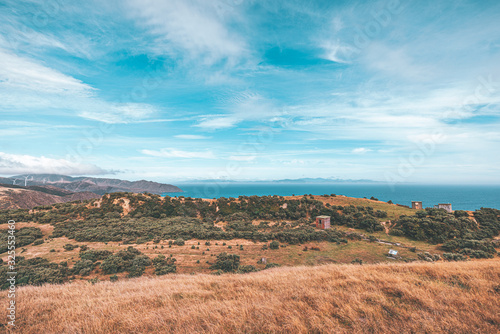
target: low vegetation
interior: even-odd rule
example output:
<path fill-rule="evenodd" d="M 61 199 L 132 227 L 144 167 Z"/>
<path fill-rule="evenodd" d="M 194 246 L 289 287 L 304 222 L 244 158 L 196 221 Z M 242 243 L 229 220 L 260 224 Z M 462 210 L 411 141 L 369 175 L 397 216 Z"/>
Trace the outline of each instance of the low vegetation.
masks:
<path fill-rule="evenodd" d="M 153 276 L 178 272 L 247 273 L 265 269 L 277 265 L 319 264 L 336 262 L 365 264 L 390 260 L 386 255 L 390 247 L 400 247 L 398 255 L 391 260 L 409 262 L 416 260 L 434 262 L 492 258 L 497 256 L 498 241 L 493 239 L 500 231 L 500 210 L 482 209 L 474 212 L 456 211 L 452 214 L 440 209 L 413 210 L 381 202 L 376 199 L 351 199 L 334 195 L 289 197 L 273 196 L 246 196 L 210 200 L 164 197 L 148 194 L 114 193 L 92 201 L 66 203 L 38 207 L 32 210 L 18 210 L 0 211 L 0 218 L 6 221 L 12 219 L 22 225 L 15 231 L 20 284 L 40 285 L 46 283 L 60 283 L 81 279 L 115 280 L 122 277 L 136 277 L 146 274 Z M 332 228 L 322 231 L 314 226 L 314 218 L 318 215 L 330 215 Z M 0 241 L 0 253 L 7 254 L 7 229 L 1 229 L 3 237 Z M 0 280 L 7 274 L 7 255 L 0 269 Z M 397 238 L 398 242 L 387 243 L 383 237 Z M 401 245 L 401 240 L 410 246 Z"/>

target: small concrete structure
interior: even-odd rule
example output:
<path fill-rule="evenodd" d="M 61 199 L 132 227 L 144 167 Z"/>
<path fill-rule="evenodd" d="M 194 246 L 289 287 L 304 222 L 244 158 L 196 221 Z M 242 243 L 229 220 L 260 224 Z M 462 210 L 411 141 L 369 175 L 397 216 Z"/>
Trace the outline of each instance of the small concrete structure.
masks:
<path fill-rule="evenodd" d="M 414 209 L 421 210 L 423 209 L 422 202 L 420 201 L 412 201 L 411 204 L 411 208 Z"/>
<path fill-rule="evenodd" d="M 330 227 L 330 216 L 317 216 L 316 219 L 316 227 L 322 229 L 329 229 Z"/>
<path fill-rule="evenodd" d="M 453 211 L 452 208 L 452 204 L 448 203 L 441 203 L 439 204 L 434 206 L 434 208 L 443 209 L 450 213 L 454 212 Z"/>
<path fill-rule="evenodd" d="M 391 249 L 389 251 L 389 255 L 394 257 L 397 256 L 398 256 L 398 251 Z"/>

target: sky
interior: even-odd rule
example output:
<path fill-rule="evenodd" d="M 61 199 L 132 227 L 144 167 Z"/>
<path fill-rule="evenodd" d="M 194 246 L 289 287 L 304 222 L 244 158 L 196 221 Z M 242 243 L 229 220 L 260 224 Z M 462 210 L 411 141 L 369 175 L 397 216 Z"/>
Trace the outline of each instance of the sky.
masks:
<path fill-rule="evenodd" d="M 0 0 L 0 175 L 51 173 L 169 182 L 203 179 L 262 180 L 312 177 L 374 180 L 392 183 L 500 184 L 500 1 L 419 1 L 397 0 L 371 1 L 148 0 L 100 1 L 24 0 Z"/>

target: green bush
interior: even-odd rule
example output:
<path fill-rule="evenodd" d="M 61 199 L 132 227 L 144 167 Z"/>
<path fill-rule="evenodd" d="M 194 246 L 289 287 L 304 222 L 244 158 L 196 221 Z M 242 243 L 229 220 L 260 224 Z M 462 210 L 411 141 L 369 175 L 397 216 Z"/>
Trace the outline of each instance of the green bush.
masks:
<path fill-rule="evenodd" d="M 161 255 L 161 254 L 152 260 L 153 265 L 155 269 L 155 274 L 158 275 L 164 275 L 170 273 L 175 273 L 176 271 L 176 264 L 175 266 L 176 259 L 171 257 L 167 258 L 163 255 Z"/>
<path fill-rule="evenodd" d="M 275 240 L 271 242 L 269 246 L 269 248 L 274 250 L 279 249 L 279 242 Z"/>
<path fill-rule="evenodd" d="M 275 263 L 267 263 L 265 267 L 265 269 L 276 268 L 274 267 L 279 267 L 282 265 Z"/>
<path fill-rule="evenodd" d="M 444 253 L 443 256 L 444 259 L 448 261 L 466 261 L 467 259 L 467 257 L 461 254 L 453 253 Z"/>
<path fill-rule="evenodd" d="M 86 276 L 87 275 L 94 269 L 95 265 L 91 260 L 84 259 L 76 262 L 71 270 L 71 273 L 76 275 L 77 274 L 82 276 Z"/>
<path fill-rule="evenodd" d="M 217 259 L 215 263 L 211 266 L 210 265 L 210 269 L 221 270 L 225 272 L 235 272 L 238 268 L 240 263 L 240 259 L 239 255 L 232 254 L 228 254 L 224 252 L 217 255 Z"/>
<path fill-rule="evenodd" d="M 247 273 L 260 271 L 254 266 L 252 265 L 246 265 L 244 266 L 239 266 L 238 270 L 236 271 L 239 273 Z"/>
<path fill-rule="evenodd" d="M 34 242 L 34 241 L 43 237 L 43 233 L 39 228 L 33 227 L 22 227 L 24 228 L 17 229 L 11 234 L 9 233 L 10 229 L 4 229 L 0 230 L 0 253 L 7 252 L 8 248 L 8 236 L 11 235 L 15 236 L 15 247 L 22 247 L 30 244 Z"/>
<path fill-rule="evenodd" d="M 79 246 L 75 245 L 69 244 L 65 244 L 63 247 L 64 250 L 67 251 L 71 251 Z"/>
<path fill-rule="evenodd" d="M 185 245 L 185 241 L 183 239 L 179 238 L 180 239 L 175 240 L 174 244 L 178 246 L 182 246 Z"/>

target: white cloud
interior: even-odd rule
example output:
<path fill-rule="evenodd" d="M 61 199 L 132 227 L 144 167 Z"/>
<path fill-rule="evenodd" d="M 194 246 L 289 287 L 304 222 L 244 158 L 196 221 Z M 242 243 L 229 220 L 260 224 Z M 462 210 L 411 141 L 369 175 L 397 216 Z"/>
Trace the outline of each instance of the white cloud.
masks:
<path fill-rule="evenodd" d="M 95 175 L 110 174 L 110 172 L 104 170 L 97 166 L 90 164 L 70 162 L 70 161 L 63 159 L 55 159 L 42 156 L 38 157 L 27 155 L 19 155 L 0 152 L 0 174 L 5 175 L 9 175 L 33 173 L 46 173 L 72 175 Z"/>
<path fill-rule="evenodd" d="M 234 127 L 239 123 L 245 121 L 257 121 L 266 122 L 271 121 L 281 115 L 283 111 L 276 107 L 272 100 L 267 99 L 258 94 L 247 92 L 243 92 L 232 97 L 226 100 L 222 101 L 223 107 L 220 107 L 228 111 L 228 114 L 218 115 L 207 115 L 200 117 L 200 122 L 194 126 L 214 130 Z"/>
<path fill-rule="evenodd" d="M 343 45 L 338 41 L 332 41 L 328 40 L 320 43 L 320 47 L 324 50 L 322 57 L 325 59 L 335 62 L 342 63 L 351 63 L 351 55 L 355 54 L 358 51 L 352 47 L 347 45 Z"/>
<path fill-rule="evenodd" d="M 131 15 L 135 16 L 139 23 L 148 27 L 153 35 L 157 36 L 156 47 L 168 53 L 176 53 L 179 49 L 184 51 L 191 57 L 197 58 L 202 57 L 208 64 L 223 59 L 235 60 L 245 54 L 246 46 L 242 36 L 235 34 L 233 29 L 229 29 L 226 24 L 239 18 L 235 10 L 236 6 L 229 6 L 226 1 L 216 0 L 212 1 L 194 0 L 190 1 L 178 0 L 130 0 Z M 225 12 L 220 9 L 225 7 L 229 10 Z"/>
<path fill-rule="evenodd" d="M 0 48 L 0 99 L 0 107 L 18 111 L 42 110 L 49 108 L 53 111 L 60 110 L 65 113 L 69 111 L 81 117 L 108 123 L 127 123 L 143 121 L 158 113 L 158 109 L 151 105 L 143 103 L 114 103 L 103 100 L 96 95 L 97 89 L 76 79 L 28 58 L 16 55 L 9 51 Z"/>
<path fill-rule="evenodd" d="M 79 113 L 79 116 L 85 118 L 99 121 L 107 123 L 127 123 L 144 120 L 159 112 L 156 108 L 148 104 L 132 103 L 117 104 L 103 103 L 98 103 L 93 106 L 92 110 L 86 110 Z"/>
<path fill-rule="evenodd" d="M 239 121 L 237 118 L 229 116 L 222 116 L 218 115 L 220 116 L 204 116 L 202 117 L 200 122 L 197 124 L 195 126 L 209 130 L 214 130 L 234 127 Z"/>
<path fill-rule="evenodd" d="M 141 150 L 141 153 L 152 156 L 156 157 L 171 158 L 183 158 L 194 159 L 198 158 L 203 159 L 215 159 L 216 157 L 213 152 L 208 150 L 206 151 L 200 151 L 196 152 L 192 151 L 185 151 L 173 149 L 165 148 L 158 151 L 151 150 L 145 149 Z"/>
<path fill-rule="evenodd" d="M 243 156 L 239 155 L 241 156 L 231 156 L 228 158 L 229 160 L 238 161 L 252 161 L 256 159 L 258 157 L 254 155 Z"/>
<path fill-rule="evenodd" d="M 58 94 L 62 93 L 80 96 L 89 96 L 94 90 L 92 87 L 70 76 L 68 76 L 50 68 L 39 64 L 27 58 L 21 57 L 0 48 L 0 62 L 2 65 L 0 68 L 0 87 L 4 88 L 25 89 L 42 93 L 54 93 Z"/>
<path fill-rule="evenodd" d="M 352 153 L 359 154 L 364 154 L 371 151 L 371 149 L 363 148 L 357 148 L 352 150 Z"/>
<path fill-rule="evenodd" d="M 200 135 L 189 135 L 185 134 L 183 135 L 179 135 L 173 136 L 176 138 L 188 140 L 197 140 L 210 139 L 211 137 Z"/>

